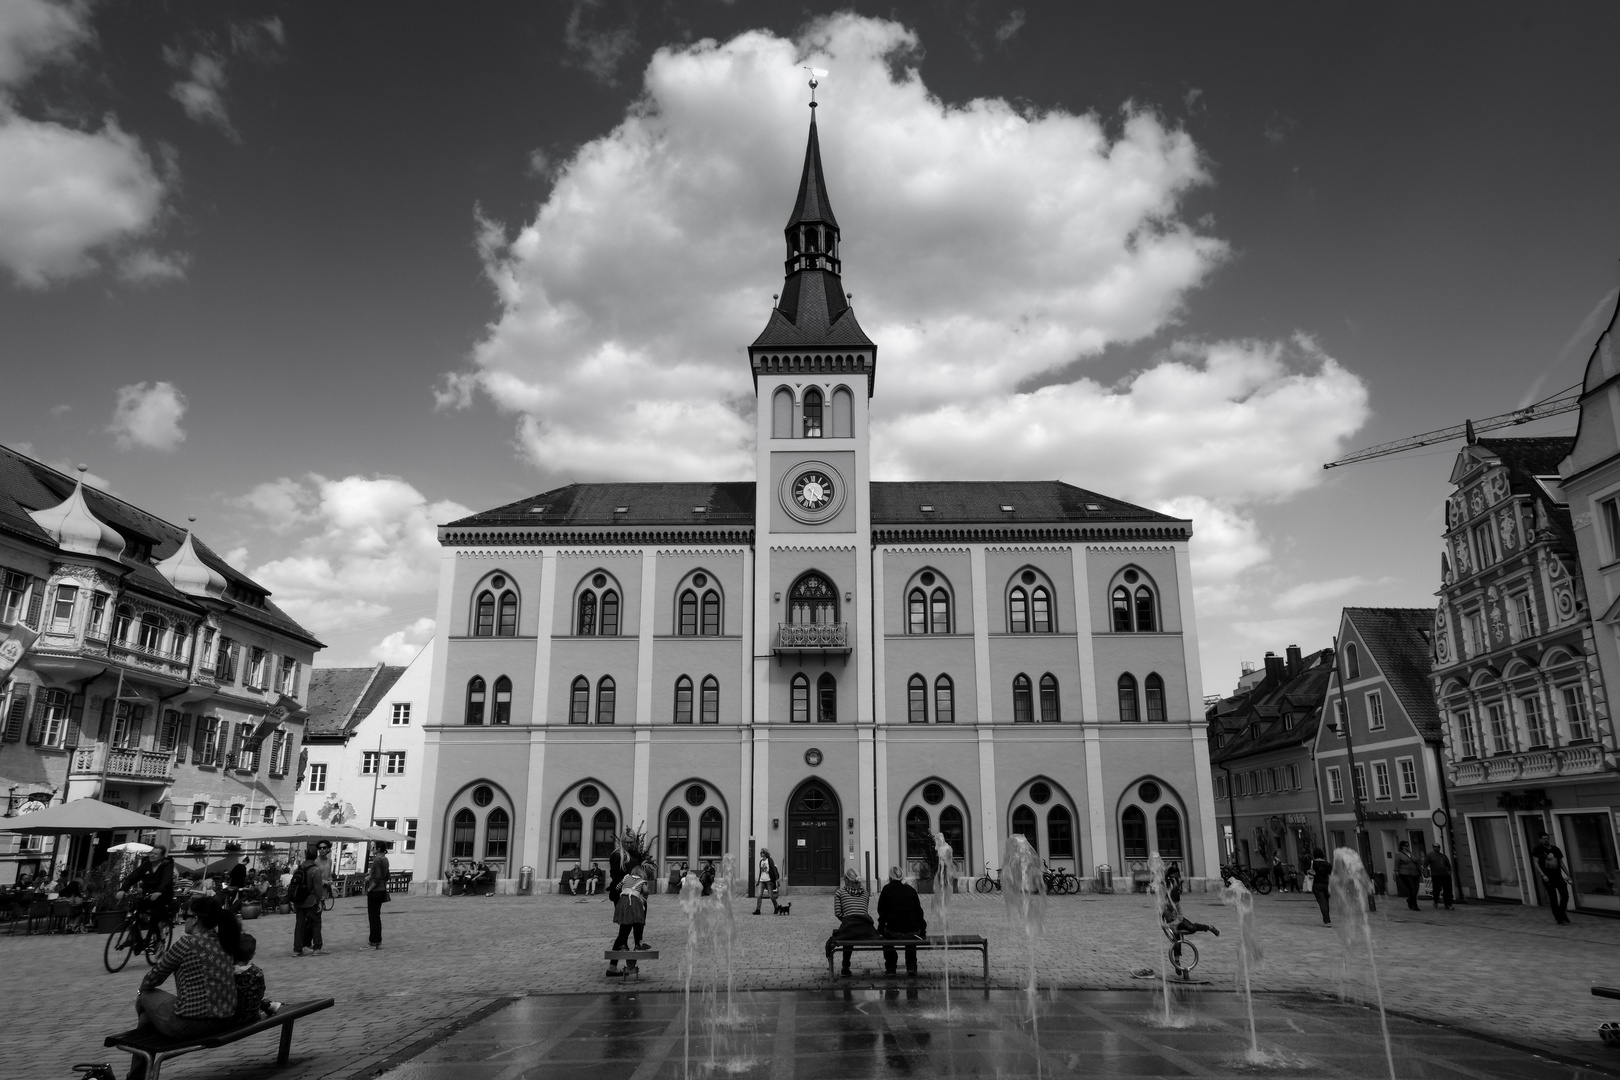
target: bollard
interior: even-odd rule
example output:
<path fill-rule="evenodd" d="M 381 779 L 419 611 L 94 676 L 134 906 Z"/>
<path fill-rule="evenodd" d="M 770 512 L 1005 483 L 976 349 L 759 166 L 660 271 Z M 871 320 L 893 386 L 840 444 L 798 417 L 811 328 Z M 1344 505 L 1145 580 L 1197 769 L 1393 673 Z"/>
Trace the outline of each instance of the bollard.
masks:
<path fill-rule="evenodd" d="M 534 876 L 534 867 L 524 866 L 520 869 L 517 892 L 521 895 L 530 895 L 532 892 Z"/>
<path fill-rule="evenodd" d="M 1096 866 L 1096 891 L 1100 893 L 1113 893 L 1113 875 L 1111 865 L 1102 862 Z"/>

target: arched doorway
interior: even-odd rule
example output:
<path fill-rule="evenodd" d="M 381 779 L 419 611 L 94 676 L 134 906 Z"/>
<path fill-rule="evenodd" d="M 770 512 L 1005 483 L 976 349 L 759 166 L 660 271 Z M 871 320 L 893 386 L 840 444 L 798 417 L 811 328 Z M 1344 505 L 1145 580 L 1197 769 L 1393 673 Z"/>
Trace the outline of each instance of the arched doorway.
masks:
<path fill-rule="evenodd" d="M 836 886 L 841 878 L 840 827 L 840 804 L 830 788 L 821 781 L 812 779 L 802 784 L 789 799 L 788 810 L 787 850 L 782 861 L 786 866 L 789 884 L 797 885 Z"/>

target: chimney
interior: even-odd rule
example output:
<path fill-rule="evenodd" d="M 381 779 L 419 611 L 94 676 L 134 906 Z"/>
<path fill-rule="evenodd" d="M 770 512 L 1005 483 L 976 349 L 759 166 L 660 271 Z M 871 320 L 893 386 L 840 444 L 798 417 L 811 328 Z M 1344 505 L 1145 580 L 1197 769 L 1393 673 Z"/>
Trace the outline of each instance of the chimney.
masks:
<path fill-rule="evenodd" d="M 1255 671 L 1256 664 L 1252 661 L 1244 660 L 1240 662 L 1240 675 L 1247 675 Z"/>
<path fill-rule="evenodd" d="M 1264 661 L 1267 677 L 1279 682 L 1285 679 L 1285 662 L 1283 658 L 1278 656 L 1273 652 L 1269 651 L 1265 654 Z"/>
<path fill-rule="evenodd" d="M 1290 678 L 1295 677 L 1301 673 L 1303 666 L 1302 652 L 1298 645 L 1289 645 L 1286 650 L 1286 663 L 1287 673 Z"/>

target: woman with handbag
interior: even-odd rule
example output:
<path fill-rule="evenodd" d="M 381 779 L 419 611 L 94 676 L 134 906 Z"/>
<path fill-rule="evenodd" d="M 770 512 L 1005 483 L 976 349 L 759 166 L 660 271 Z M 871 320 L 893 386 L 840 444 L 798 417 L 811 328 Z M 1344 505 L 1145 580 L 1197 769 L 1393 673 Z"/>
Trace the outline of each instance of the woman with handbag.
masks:
<path fill-rule="evenodd" d="M 387 889 L 390 873 L 390 866 L 386 855 L 390 845 L 380 841 L 374 845 L 374 854 L 368 869 L 366 889 L 369 929 L 369 947 L 380 950 L 382 939 L 381 906 L 391 900 Z"/>
<path fill-rule="evenodd" d="M 756 873 L 756 904 L 755 915 L 761 914 L 761 907 L 765 896 L 769 895 L 773 906 L 773 915 L 779 912 L 777 884 L 779 880 L 779 872 L 768 849 L 761 848 Z"/>

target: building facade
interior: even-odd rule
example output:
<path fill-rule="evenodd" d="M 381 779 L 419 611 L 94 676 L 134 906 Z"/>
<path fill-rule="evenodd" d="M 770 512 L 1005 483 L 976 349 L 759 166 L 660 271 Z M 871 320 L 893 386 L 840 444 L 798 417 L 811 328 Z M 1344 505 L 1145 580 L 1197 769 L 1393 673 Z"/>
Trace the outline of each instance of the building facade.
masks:
<path fill-rule="evenodd" d="M 868 407 L 876 382 L 877 348 L 860 327 L 841 282 L 841 233 L 829 203 L 813 121 L 798 195 L 785 234 L 785 283 L 765 329 L 748 349 L 758 404 L 757 482 L 571 485 L 443 526 L 438 627 L 425 750 L 426 877 L 458 861 L 487 861 L 506 876 L 527 865 L 543 880 L 608 856 L 615 829 L 645 824 L 664 866 L 772 851 L 789 886 L 833 886 L 845 868 L 879 876 L 891 865 L 925 865 L 936 832 L 951 842 L 959 875 L 999 866 L 1008 834 L 1025 834 L 1046 860 L 1086 876 L 1099 864 L 1144 864 L 1154 849 L 1202 876 L 1218 865 L 1188 557 L 1191 523 L 1058 482 L 871 482 Z"/>
<path fill-rule="evenodd" d="M 0 449 L 0 777 L 8 790 L 8 815 L 33 805 L 95 797 L 171 823 L 200 821 L 285 822 L 293 800 L 308 672 L 320 643 L 272 603 L 266 590 L 227 564 L 190 532 L 9 449 Z M 49 850 L 25 839 L 0 840 L 0 882 L 39 868 Z M 78 839 L 63 856 L 75 867 L 100 858 L 97 842 Z"/>

